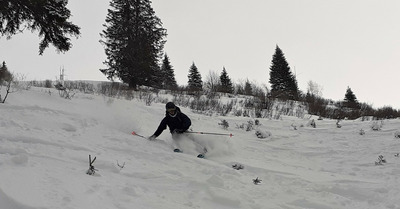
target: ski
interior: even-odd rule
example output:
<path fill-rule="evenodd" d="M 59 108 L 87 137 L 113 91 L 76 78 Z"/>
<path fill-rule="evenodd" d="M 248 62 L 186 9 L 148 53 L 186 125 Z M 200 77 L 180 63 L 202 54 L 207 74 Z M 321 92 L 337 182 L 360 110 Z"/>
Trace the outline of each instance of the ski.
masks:
<path fill-rule="evenodd" d="M 139 134 L 134 131 L 131 134 L 135 136 L 137 136 L 141 138 L 146 139 L 150 141 L 161 141 L 157 139 L 151 140 L 150 139 Z M 204 155 L 208 152 L 207 148 L 203 147 L 203 153 L 198 154 L 197 157 L 199 158 L 203 158 L 207 157 Z M 173 150 L 175 153 L 183 153 L 183 151 L 177 148 Z M 193 140 L 196 143 L 200 145 L 200 144 Z"/>
<path fill-rule="evenodd" d="M 206 147 L 203 147 L 203 153 L 198 154 L 197 157 L 200 158 L 205 158 L 205 155 L 208 151 Z"/>

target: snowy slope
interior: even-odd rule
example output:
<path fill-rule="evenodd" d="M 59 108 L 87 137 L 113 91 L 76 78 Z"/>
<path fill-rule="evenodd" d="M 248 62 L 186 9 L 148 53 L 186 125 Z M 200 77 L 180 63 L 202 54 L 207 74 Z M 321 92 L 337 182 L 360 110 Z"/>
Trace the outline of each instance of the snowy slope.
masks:
<path fill-rule="evenodd" d="M 157 208 L 169 209 L 186 208 L 253 208 L 294 209 L 307 208 L 324 209 L 350 208 L 354 209 L 379 208 L 400 209 L 400 158 L 395 156 L 400 150 L 400 140 L 394 137 L 394 133 L 400 129 L 400 120 L 385 121 L 381 131 L 371 131 L 371 122 L 351 121 L 342 122 L 342 128 L 336 128 L 336 121 L 329 120 L 317 121 L 317 128 L 306 127 L 308 120 L 288 117 L 279 120 L 259 119 L 261 125 L 258 129 L 272 135 L 265 139 L 258 139 L 253 131 L 248 132 L 234 127 L 253 119 L 238 117 L 213 117 L 196 114 L 185 108 L 181 108 L 192 120 L 192 131 L 232 133 L 234 137 L 201 135 L 197 134 L 188 136 L 183 145 L 184 153 L 172 153 L 170 133 L 166 131 L 159 137 L 159 141 L 151 142 L 131 134 L 132 130 L 147 137 L 154 132 L 164 115 L 164 104 L 155 103 L 146 107 L 143 102 L 112 99 L 94 95 L 76 94 L 72 100 L 61 99 L 54 90 L 50 95 L 48 89 L 33 88 L 29 90 L 10 94 L 6 104 L 0 104 L 0 209 L 55 209 L 102 208 L 106 209 Z M 199 159 L 192 138 L 208 147 L 207 159 Z M 96 158 L 94 165 L 98 170 L 94 176 L 86 175 L 89 154 Z M 388 162 L 383 165 L 374 165 L 379 155 L 383 155 Z M 230 126 L 227 131 L 217 124 L 226 119 Z M 232 164 L 240 164 L 245 167 L 241 170 L 234 170 Z M 256 186 L 252 180 L 258 177 L 263 181 Z M 360 128 L 366 131 L 365 135 L 359 135 Z"/>

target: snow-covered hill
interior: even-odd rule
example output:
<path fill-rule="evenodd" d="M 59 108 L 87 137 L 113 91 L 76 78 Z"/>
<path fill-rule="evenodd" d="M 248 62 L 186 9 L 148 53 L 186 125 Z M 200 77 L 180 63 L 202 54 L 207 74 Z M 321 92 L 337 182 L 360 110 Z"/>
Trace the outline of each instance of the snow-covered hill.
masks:
<path fill-rule="evenodd" d="M 232 133 L 234 137 L 191 134 L 183 145 L 185 153 L 173 153 L 171 146 L 171 137 L 167 129 L 155 143 L 133 135 L 132 131 L 145 136 L 152 135 L 164 115 L 164 104 L 154 103 L 147 107 L 143 102 L 112 99 L 94 95 L 76 94 L 72 100 L 61 99 L 55 91 L 50 94 L 48 89 L 33 88 L 29 90 L 11 94 L 5 104 L 0 104 L 0 209 L 111 209 L 151 209 L 205 208 L 294 209 L 306 208 L 325 209 L 359 209 L 400 208 L 400 157 L 396 157 L 400 150 L 400 139 L 394 138 L 394 133 L 400 129 L 400 120 L 384 121 L 381 131 L 372 131 L 370 127 L 372 122 L 342 121 L 342 128 L 336 128 L 336 121 L 327 120 L 317 121 L 317 128 L 307 127 L 308 120 L 285 116 L 282 120 L 258 119 L 261 125 L 254 128 L 271 135 L 267 139 L 256 138 L 255 131 L 246 131 L 235 127 L 255 119 L 238 117 L 213 117 L 196 114 L 185 108 L 181 108 L 192 120 L 192 131 Z M 199 159 L 190 137 L 206 145 L 209 151 L 206 159 Z M 98 170 L 93 176 L 87 175 L 89 155 L 96 158 L 94 165 Z M 383 155 L 387 162 L 382 165 L 375 165 L 379 155 Z M 230 127 L 225 131 L 218 123 L 226 119 Z M 234 164 L 242 165 L 245 169 L 238 170 L 231 168 Z M 257 185 L 252 182 L 257 177 L 263 181 Z M 361 129 L 365 130 L 365 135 L 359 135 Z"/>

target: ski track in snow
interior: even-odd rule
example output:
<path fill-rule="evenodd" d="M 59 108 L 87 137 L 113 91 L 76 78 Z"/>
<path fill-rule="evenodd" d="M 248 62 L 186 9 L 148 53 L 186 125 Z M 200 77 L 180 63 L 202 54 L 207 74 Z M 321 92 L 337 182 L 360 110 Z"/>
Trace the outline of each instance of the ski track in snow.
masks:
<path fill-rule="evenodd" d="M 77 93 L 71 101 L 60 98 L 56 92 L 49 96 L 48 89 L 34 88 L 30 90 L 11 94 L 5 104 L 0 105 L 0 209 L 29 209 L 116 208 L 120 209 L 137 208 L 199 208 L 303 209 L 378 208 L 400 209 L 400 158 L 394 155 L 400 152 L 400 140 L 394 138 L 393 133 L 400 129 L 400 120 L 386 120 L 381 131 L 371 131 L 369 121 L 341 121 L 342 128 L 336 128 L 336 120 L 316 120 L 317 128 L 306 127 L 308 120 L 284 116 L 282 120 L 257 119 L 262 123 L 257 128 L 269 137 L 263 139 L 257 138 L 254 132 L 235 128 L 236 124 L 246 123 L 252 118 L 198 115 L 185 108 L 181 108 L 192 120 L 192 130 L 199 131 L 233 133 L 234 137 L 202 135 L 189 135 L 183 145 L 184 153 L 172 153 L 171 138 L 168 130 L 164 131 L 157 141 L 152 142 L 130 134 L 133 130 L 145 136 L 152 135 L 164 115 L 164 104 L 153 103 L 151 107 L 135 100 L 129 101 Z M 197 159 L 196 145 L 191 142 L 192 138 L 208 147 L 207 159 Z M 94 166 L 98 171 L 92 176 L 86 174 L 89 154 L 96 159 Z M 384 155 L 387 163 L 378 167 L 374 164 L 379 155 Z M 224 119 L 231 123 L 227 131 L 217 124 Z M 232 164 L 240 164 L 245 167 L 241 170 L 234 170 Z M 257 177 L 263 181 L 257 186 L 251 181 Z M 360 128 L 366 131 L 365 135 L 359 135 Z M 292 124 L 296 124 L 297 130 L 293 129 Z"/>

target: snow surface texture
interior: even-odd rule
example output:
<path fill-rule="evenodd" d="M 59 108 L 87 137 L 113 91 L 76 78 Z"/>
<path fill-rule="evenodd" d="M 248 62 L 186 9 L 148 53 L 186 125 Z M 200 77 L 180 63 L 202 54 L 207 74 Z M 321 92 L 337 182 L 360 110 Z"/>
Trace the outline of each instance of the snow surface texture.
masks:
<path fill-rule="evenodd" d="M 0 104 L 0 209 L 133 209 L 160 208 L 164 209 L 195 208 L 303 209 L 369 209 L 400 209 L 400 159 L 397 154 L 400 150 L 400 140 L 393 136 L 400 128 L 400 120 L 384 121 L 380 131 L 371 131 L 371 122 L 353 121 L 341 121 L 342 128 L 337 128 L 334 120 L 316 120 L 316 128 L 308 127 L 309 119 L 285 117 L 280 120 L 258 119 L 261 125 L 255 129 L 262 130 L 264 138 L 256 138 L 256 130 L 248 131 L 235 128 L 235 124 L 247 123 L 252 118 L 208 116 L 192 113 L 188 108 L 181 108 L 192 120 L 192 131 L 232 133 L 234 137 L 193 134 L 181 145 L 185 153 L 174 153 L 171 146 L 172 140 L 168 130 L 164 131 L 157 141 L 152 142 L 131 134 L 133 130 L 144 136 L 152 135 L 164 115 L 164 104 L 155 103 L 150 106 L 135 100 L 127 101 L 77 93 L 72 100 L 60 98 L 56 92 L 50 95 L 47 89 L 34 88 L 30 90 L 11 94 L 5 104 Z M 207 159 L 199 159 L 192 139 L 207 146 Z M 87 175 L 89 155 L 97 158 L 93 165 L 98 171 L 93 175 Z M 231 124 L 227 131 L 217 124 L 224 119 Z M 386 163 L 375 165 L 379 155 L 384 155 Z M 233 164 L 244 165 L 242 170 L 232 169 Z M 256 185 L 252 181 L 258 177 L 262 182 Z M 361 129 L 366 130 L 364 135 L 358 134 Z"/>

